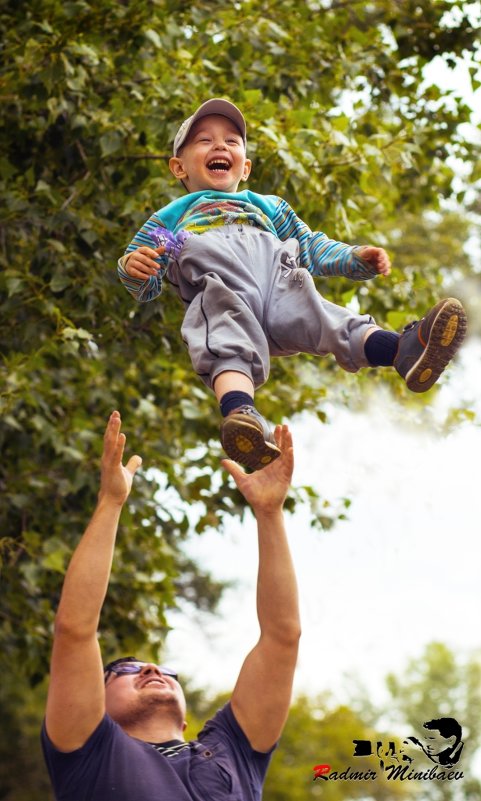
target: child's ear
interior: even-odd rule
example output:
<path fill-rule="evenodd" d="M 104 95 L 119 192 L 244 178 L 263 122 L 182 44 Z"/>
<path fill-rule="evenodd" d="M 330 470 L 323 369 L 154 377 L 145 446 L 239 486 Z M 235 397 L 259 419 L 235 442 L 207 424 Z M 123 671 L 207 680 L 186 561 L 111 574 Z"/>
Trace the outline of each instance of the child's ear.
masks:
<path fill-rule="evenodd" d="M 188 176 L 183 166 L 182 160 L 178 157 L 172 157 L 169 161 L 169 167 L 171 172 L 177 179 L 182 180 Z"/>
<path fill-rule="evenodd" d="M 242 180 L 245 181 L 247 180 L 250 174 L 252 166 L 252 162 L 250 159 L 246 159 L 245 161 L 243 174 L 242 176 Z"/>

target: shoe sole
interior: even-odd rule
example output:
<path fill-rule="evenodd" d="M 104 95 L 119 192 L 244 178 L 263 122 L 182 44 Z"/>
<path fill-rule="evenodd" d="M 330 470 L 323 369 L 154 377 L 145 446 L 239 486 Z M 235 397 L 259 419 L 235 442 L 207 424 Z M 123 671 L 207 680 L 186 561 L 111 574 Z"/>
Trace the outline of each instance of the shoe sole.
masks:
<path fill-rule="evenodd" d="M 222 425 L 221 437 L 223 447 L 229 458 L 255 471 L 262 469 L 280 456 L 280 450 L 274 445 L 266 442 L 260 429 L 245 421 L 227 418 Z"/>
<path fill-rule="evenodd" d="M 420 393 L 429 390 L 438 379 L 455 354 L 465 338 L 467 325 L 466 313 L 460 303 L 453 299 L 448 299 L 440 309 L 431 328 L 428 342 L 424 351 L 414 366 L 408 372 L 405 379 L 408 387 L 411 391 Z"/>

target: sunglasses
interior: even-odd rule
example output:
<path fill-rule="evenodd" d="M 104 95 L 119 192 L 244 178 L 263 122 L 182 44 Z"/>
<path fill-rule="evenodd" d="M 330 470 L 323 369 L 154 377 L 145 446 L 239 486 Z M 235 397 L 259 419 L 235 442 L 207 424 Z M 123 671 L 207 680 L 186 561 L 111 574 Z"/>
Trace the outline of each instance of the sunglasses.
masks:
<path fill-rule="evenodd" d="M 117 675 L 122 675 L 137 674 L 141 672 L 147 663 L 140 663 L 126 662 L 116 664 L 108 668 L 105 672 L 105 681 L 111 672 Z M 168 667 L 164 666 L 157 666 L 157 668 L 162 675 L 168 676 L 178 681 L 178 674 Z"/>

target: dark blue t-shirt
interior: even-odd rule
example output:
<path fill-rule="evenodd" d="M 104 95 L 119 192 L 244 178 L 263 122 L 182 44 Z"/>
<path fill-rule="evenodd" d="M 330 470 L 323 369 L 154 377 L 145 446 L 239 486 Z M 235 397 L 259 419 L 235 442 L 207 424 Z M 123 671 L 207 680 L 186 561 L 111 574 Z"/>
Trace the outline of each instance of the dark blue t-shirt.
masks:
<path fill-rule="evenodd" d="M 260 801 L 265 776 L 272 752 L 264 753 L 254 751 L 236 720 L 228 703 L 206 724 L 196 740 L 172 757 L 159 753 L 149 744 L 128 735 L 107 714 L 82 748 L 69 753 L 59 752 L 51 743 L 44 727 L 42 731 L 42 746 L 57 801 Z"/>

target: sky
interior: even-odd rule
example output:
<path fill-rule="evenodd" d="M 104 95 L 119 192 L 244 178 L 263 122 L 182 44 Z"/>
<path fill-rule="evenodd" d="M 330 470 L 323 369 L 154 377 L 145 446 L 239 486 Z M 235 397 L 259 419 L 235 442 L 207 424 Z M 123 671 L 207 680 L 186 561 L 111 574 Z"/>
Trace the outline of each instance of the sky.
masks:
<path fill-rule="evenodd" d="M 292 422 L 296 461 L 293 485 L 313 484 L 322 496 L 332 500 L 348 496 L 352 501 L 347 520 L 324 532 L 311 528 L 305 509 L 287 516 L 287 527 L 299 584 L 303 630 L 294 692 L 315 695 L 330 689 L 339 700 L 352 689 L 355 676 L 367 687 L 373 699 L 384 699 L 384 676 L 389 672 L 402 673 L 409 659 L 420 656 L 427 642 L 442 641 L 461 656 L 481 649 L 481 635 L 475 622 L 481 609 L 481 546 L 479 536 L 479 466 L 481 450 L 481 428 L 475 422 L 465 423 L 447 434 L 418 425 L 415 412 L 394 404 L 386 391 L 380 390 L 362 413 L 333 408 L 329 410 L 330 424 L 324 425 L 308 415 L 301 415 Z M 193 685 L 211 693 L 232 689 L 244 656 L 257 640 L 258 628 L 255 613 L 255 584 L 257 564 L 255 522 L 250 515 L 244 522 L 229 523 L 227 532 L 212 531 L 192 540 L 188 552 L 218 578 L 235 581 L 234 588 L 227 590 L 214 619 L 171 614 L 165 661 L 190 677 Z M 437 424 L 444 420 L 450 405 L 467 404 L 481 415 L 481 341 L 473 340 L 466 343 L 442 380 L 441 390 L 432 399 L 432 417 Z"/>

